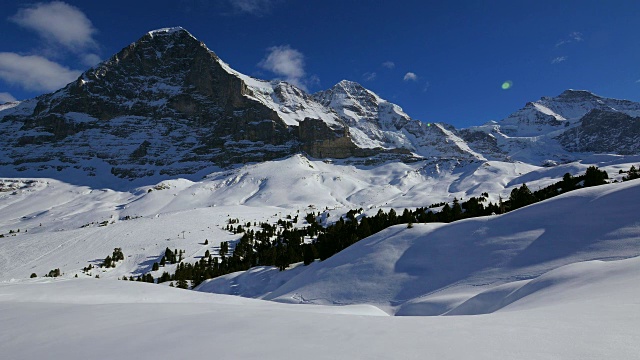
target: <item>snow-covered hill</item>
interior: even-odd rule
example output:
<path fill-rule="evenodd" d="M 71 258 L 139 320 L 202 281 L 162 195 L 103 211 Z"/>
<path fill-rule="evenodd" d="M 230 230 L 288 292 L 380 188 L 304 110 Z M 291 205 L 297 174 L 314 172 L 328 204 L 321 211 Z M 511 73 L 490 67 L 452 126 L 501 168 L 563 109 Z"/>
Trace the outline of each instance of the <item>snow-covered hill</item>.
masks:
<path fill-rule="evenodd" d="M 530 280 L 561 266 L 596 259 L 621 259 L 640 255 L 640 222 L 636 215 L 638 207 L 634 199 L 640 198 L 640 182 L 607 185 L 573 192 L 503 215 L 469 219 L 448 224 L 416 224 L 412 229 L 400 224 L 385 230 L 357 243 L 328 259 L 301 269 L 295 268 L 292 274 L 263 271 L 251 271 L 246 274 L 233 274 L 210 280 L 200 286 L 200 290 L 242 295 L 292 303 L 331 304 L 373 304 L 391 313 L 402 315 L 431 315 L 493 312 L 532 293 L 531 288 L 544 288 L 547 280 Z M 253 277 L 259 278 L 266 287 L 260 292 Z M 281 283 L 274 289 L 273 283 Z"/>
<path fill-rule="evenodd" d="M 209 250 L 213 253 L 221 241 L 231 241 L 239 237 L 222 230 L 230 218 L 252 223 L 264 221 L 273 223 L 287 215 L 322 213 L 325 222 L 333 222 L 350 210 L 363 208 L 369 216 L 380 210 L 414 208 L 488 193 L 490 201 L 497 202 L 499 195 L 507 199 L 512 189 L 526 183 L 534 190 L 558 181 L 566 173 L 576 175 L 584 172 L 589 163 L 581 164 L 575 163 L 553 167 L 537 167 L 521 163 L 488 162 L 482 163 L 435 162 L 425 161 L 409 163 L 391 162 L 382 165 L 359 166 L 311 160 L 302 155 L 213 173 L 197 182 L 184 179 L 166 180 L 152 186 L 145 186 L 126 191 L 76 185 L 52 179 L 5 179 L 0 182 L 0 234 L 5 235 L 0 244 L 0 280 L 28 277 L 32 272 L 42 275 L 57 267 L 67 274 L 75 274 L 91 262 L 96 263 L 111 253 L 114 248 L 121 247 L 127 257 L 125 266 L 101 276 L 116 278 L 124 274 L 136 275 L 145 273 L 167 247 L 185 249 L 193 261 Z M 630 168 L 629 157 L 591 159 L 612 176 L 620 177 L 617 170 Z M 209 239 L 209 246 L 202 245 L 205 239 Z"/>
<path fill-rule="evenodd" d="M 485 293 L 460 306 L 468 308 L 499 298 L 519 299 L 494 313 L 478 316 L 416 317 L 390 317 L 370 306 L 327 307 L 290 305 L 222 295 L 200 293 L 149 284 L 100 279 L 42 280 L 0 284 L 0 344 L 5 358 L 17 360 L 38 358 L 65 359 L 85 359 L 106 354 L 110 357 L 146 359 L 198 356 L 213 351 L 217 357 L 239 359 L 328 359 L 383 358 L 422 359 L 426 356 L 441 359 L 498 359 L 511 358 L 538 359 L 559 358 L 573 360 L 614 358 L 634 359 L 640 350 L 638 342 L 640 314 L 637 301 L 640 291 L 637 283 L 640 266 L 639 258 L 609 262 L 591 261 L 560 267 L 518 288 L 504 286 L 491 293 Z"/>

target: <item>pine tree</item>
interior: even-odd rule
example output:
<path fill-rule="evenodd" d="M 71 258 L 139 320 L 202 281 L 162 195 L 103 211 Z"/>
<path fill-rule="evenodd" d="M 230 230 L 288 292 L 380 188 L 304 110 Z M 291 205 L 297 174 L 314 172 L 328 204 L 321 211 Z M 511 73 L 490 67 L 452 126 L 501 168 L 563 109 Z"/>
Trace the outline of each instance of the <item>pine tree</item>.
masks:
<path fill-rule="evenodd" d="M 451 214 L 453 221 L 458 220 L 462 218 L 462 209 L 460 204 L 457 198 L 454 198 L 452 209 L 452 214 Z"/>
<path fill-rule="evenodd" d="M 584 183 L 584 187 L 587 187 L 601 185 L 606 183 L 605 179 L 608 179 L 608 175 L 606 171 L 600 170 L 595 166 L 591 166 L 587 168 L 585 174 Z"/>
<path fill-rule="evenodd" d="M 511 209 L 512 210 L 532 204 L 536 202 L 535 197 L 527 186 L 524 184 L 519 188 L 514 188 L 511 193 L 509 198 Z"/>
<path fill-rule="evenodd" d="M 228 253 L 229 249 L 228 242 L 223 242 L 220 244 L 220 248 L 219 252 L 220 256 L 224 256 Z"/>
<path fill-rule="evenodd" d="M 184 279 L 179 279 L 177 283 L 177 287 L 183 289 L 188 289 L 189 286 L 187 281 Z M 171 283 L 170 286 L 172 285 Z"/>
<path fill-rule="evenodd" d="M 152 267 L 152 271 L 156 271 L 159 270 L 159 266 L 158 262 L 154 262 Z"/>
<path fill-rule="evenodd" d="M 102 265 L 102 267 L 104 267 L 108 268 L 112 267 L 112 260 L 111 256 L 107 256 L 104 261 Z"/>

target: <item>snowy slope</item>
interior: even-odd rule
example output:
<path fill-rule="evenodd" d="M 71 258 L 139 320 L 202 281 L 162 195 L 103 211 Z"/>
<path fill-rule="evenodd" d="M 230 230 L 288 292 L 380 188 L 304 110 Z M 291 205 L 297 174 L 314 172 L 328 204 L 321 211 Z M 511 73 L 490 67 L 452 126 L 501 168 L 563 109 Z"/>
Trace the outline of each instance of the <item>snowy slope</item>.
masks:
<path fill-rule="evenodd" d="M 291 84 L 281 81 L 268 81 L 257 79 L 243 74 L 233 69 L 227 64 L 221 60 L 217 60 L 227 72 L 240 78 L 252 92 L 245 95 L 262 103 L 277 112 L 280 118 L 289 126 L 298 126 L 300 122 L 308 118 L 319 119 L 331 126 L 340 128 L 344 127 L 336 113 L 318 103 L 309 95 L 302 90 Z"/>
<path fill-rule="evenodd" d="M 295 269 L 296 275 L 276 289 L 266 287 L 262 293 L 252 290 L 253 296 L 284 302 L 323 304 L 373 304 L 389 312 L 404 315 L 438 315 L 451 311 L 456 314 L 455 305 L 481 292 L 503 284 L 523 286 L 519 281 L 532 279 L 560 266 L 595 259 L 621 259 L 640 255 L 640 222 L 636 215 L 637 205 L 633 199 L 640 197 L 640 182 L 634 181 L 629 183 L 608 185 L 572 192 L 504 215 L 470 219 L 447 224 L 418 224 L 409 230 L 402 224 L 385 230 L 355 244 L 325 261 L 308 266 L 305 270 Z M 242 293 L 243 277 L 236 275 L 212 280 L 200 286 L 203 291 L 225 288 L 224 284 L 234 280 L 234 291 Z M 499 306 L 492 302 L 484 307 L 499 309 L 510 302 L 501 302 Z M 462 312 L 471 313 L 467 306 Z M 265 272 L 256 272 L 260 276 L 265 276 Z M 504 301 L 497 296 L 494 301 Z"/>
<path fill-rule="evenodd" d="M 636 282 L 640 266 L 637 258 L 606 263 L 592 262 L 559 268 L 544 279 L 549 285 L 523 301 L 492 314 L 476 316 L 419 317 L 386 317 L 370 307 L 339 307 L 297 306 L 193 292 L 147 284 L 97 279 L 0 284 L 0 346 L 3 350 L 3 357 L 14 360 L 41 358 L 56 359 L 82 359 L 100 357 L 151 359 L 182 357 L 200 357 L 204 353 L 214 352 L 216 357 L 234 359 L 422 359 L 426 357 L 441 359 L 546 359 L 557 358 L 573 360 L 614 358 L 634 359 L 640 351 L 638 342 L 640 313 L 637 302 L 640 292 Z"/>
<path fill-rule="evenodd" d="M 490 201 L 497 202 L 499 195 L 506 199 L 512 189 L 526 183 L 533 190 L 559 181 L 565 173 L 580 174 L 591 164 L 596 164 L 609 172 L 610 176 L 619 178 L 618 170 L 627 169 L 639 159 L 600 157 L 589 163 L 575 163 L 546 168 L 520 163 L 490 162 L 480 163 L 437 162 L 423 161 L 406 164 L 394 162 L 373 166 L 358 166 L 312 160 L 299 155 L 285 159 L 261 163 L 213 173 L 200 181 L 182 179 L 166 180 L 152 186 L 145 186 L 126 191 L 103 188 L 98 178 L 93 186 L 79 186 L 52 179 L 0 179 L 0 234 L 7 236 L 0 241 L 0 281 L 27 277 L 33 272 L 41 275 L 56 267 L 72 276 L 91 262 L 95 264 L 111 253 L 114 248 L 122 247 L 128 259 L 120 269 L 101 276 L 114 277 L 143 273 L 159 258 L 166 247 L 186 249 L 190 259 L 196 259 L 209 249 L 214 254 L 220 241 L 235 240 L 237 236 L 221 230 L 230 218 L 238 218 L 242 223 L 266 221 L 272 223 L 289 215 L 321 212 L 323 221 L 332 222 L 352 209 L 363 208 L 370 216 L 380 210 L 413 208 L 490 193 Z M 202 245 L 205 239 L 209 240 L 209 246 Z M 98 226 L 106 221 L 108 226 Z"/>

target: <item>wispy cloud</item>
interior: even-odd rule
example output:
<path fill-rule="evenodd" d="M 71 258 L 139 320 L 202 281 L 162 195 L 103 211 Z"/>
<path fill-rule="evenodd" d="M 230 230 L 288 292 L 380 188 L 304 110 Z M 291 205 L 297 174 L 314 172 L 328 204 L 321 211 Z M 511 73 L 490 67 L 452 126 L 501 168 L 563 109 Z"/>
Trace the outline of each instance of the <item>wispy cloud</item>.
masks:
<path fill-rule="evenodd" d="M 271 47 L 267 49 L 268 52 L 264 59 L 259 62 L 258 66 L 266 70 L 270 71 L 278 76 L 282 76 L 284 80 L 305 90 L 307 90 L 305 81 L 304 80 L 305 74 L 304 65 L 305 67 L 304 55 L 299 51 L 290 47 L 288 44 L 283 46 L 279 46 Z"/>
<path fill-rule="evenodd" d="M 580 42 L 584 41 L 584 38 L 582 33 L 575 31 L 574 31 L 564 38 L 558 41 L 555 46 L 556 48 L 561 46 L 567 44 L 575 42 Z"/>
<path fill-rule="evenodd" d="M 411 72 L 407 72 L 404 76 L 403 80 L 406 81 L 417 81 L 418 77 L 415 73 Z"/>
<path fill-rule="evenodd" d="M 569 35 L 570 37 L 570 38 L 577 42 L 579 42 L 583 41 L 583 34 L 579 32 L 573 32 Z"/>
<path fill-rule="evenodd" d="M 429 89 L 431 85 L 429 81 L 426 81 L 425 83 L 422 91 L 425 92 L 427 92 Z"/>
<path fill-rule="evenodd" d="M 395 63 L 391 61 L 386 61 L 382 63 L 382 66 L 386 68 L 391 69 L 395 68 Z"/>
<path fill-rule="evenodd" d="M 375 80 L 377 76 L 376 72 L 368 72 L 363 74 L 363 79 L 366 81 L 371 81 Z"/>
<path fill-rule="evenodd" d="M 0 78 L 9 83 L 18 85 L 27 90 L 42 91 L 51 91 L 56 90 L 75 80 L 81 73 L 81 71 L 70 69 L 59 64 L 37 55 L 25 56 L 13 53 L 5 52 L 0 52 Z"/>
<path fill-rule="evenodd" d="M 229 0 L 229 2 L 233 8 L 237 11 L 242 13 L 246 13 L 258 16 L 262 16 L 271 12 L 273 6 L 275 1 L 273 0 Z"/>
<path fill-rule="evenodd" d="M 11 95 L 10 93 L 4 92 L 0 92 L 0 104 L 6 103 L 9 102 L 16 101 L 16 98 Z"/>
<path fill-rule="evenodd" d="M 101 57 L 96 54 L 90 53 L 86 54 L 81 55 L 81 61 L 84 65 L 89 66 L 93 66 L 101 62 L 102 61 Z"/>
<path fill-rule="evenodd" d="M 19 25 L 36 32 L 41 37 L 51 43 L 58 44 L 75 53 L 83 53 L 87 50 L 97 48 L 97 43 L 93 37 L 97 31 L 86 15 L 76 7 L 60 1 L 54 1 L 49 3 L 38 3 L 22 9 L 8 19 Z"/>
<path fill-rule="evenodd" d="M 569 58 L 566 56 L 559 56 L 561 57 L 557 57 L 553 59 L 552 59 L 551 63 L 554 64 L 560 63 L 565 61 Z"/>

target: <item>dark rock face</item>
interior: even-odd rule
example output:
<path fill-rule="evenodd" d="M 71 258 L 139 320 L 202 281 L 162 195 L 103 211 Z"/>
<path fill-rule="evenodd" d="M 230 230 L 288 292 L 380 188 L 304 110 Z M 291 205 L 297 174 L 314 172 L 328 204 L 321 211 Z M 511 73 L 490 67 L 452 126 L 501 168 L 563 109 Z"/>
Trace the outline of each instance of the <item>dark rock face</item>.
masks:
<path fill-rule="evenodd" d="M 315 119 L 307 118 L 299 124 L 299 138 L 303 144 L 302 149 L 312 157 L 323 158 L 327 157 L 341 159 L 351 157 L 357 157 L 372 156 L 382 149 L 366 149 L 357 147 L 350 138 L 347 127 L 338 131 L 331 129 L 325 122 Z"/>
<path fill-rule="evenodd" d="M 505 158 L 506 154 L 502 151 L 498 145 L 497 139 L 492 135 L 482 131 L 475 131 L 467 129 L 457 130 L 458 135 L 472 148 L 480 153 L 484 154 L 485 156 L 489 156 L 497 158 Z"/>
<path fill-rule="evenodd" d="M 581 120 L 579 125 L 563 133 L 557 138 L 568 151 L 587 152 L 602 152 L 624 154 L 637 154 L 640 150 L 640 118 L 630 116 L 620 112 L 598 110 L 594 109 L 585 115 Z"/>

